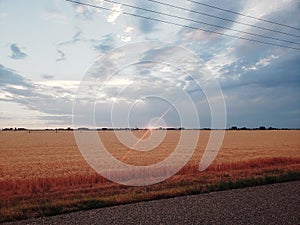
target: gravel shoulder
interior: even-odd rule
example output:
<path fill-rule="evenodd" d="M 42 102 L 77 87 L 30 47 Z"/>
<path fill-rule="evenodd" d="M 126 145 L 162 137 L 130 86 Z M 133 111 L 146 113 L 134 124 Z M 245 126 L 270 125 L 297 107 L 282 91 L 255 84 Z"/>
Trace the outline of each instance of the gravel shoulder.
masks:
<path fill-rule="evenodd" d="M 88 224 L 187 224 L 294 224 L 300 224 L 300 181 L 276 184 L 239 189 L 187 196 L 131 204 L 77 212 L 56 216 L 33 219 L 4 224 Z"/>

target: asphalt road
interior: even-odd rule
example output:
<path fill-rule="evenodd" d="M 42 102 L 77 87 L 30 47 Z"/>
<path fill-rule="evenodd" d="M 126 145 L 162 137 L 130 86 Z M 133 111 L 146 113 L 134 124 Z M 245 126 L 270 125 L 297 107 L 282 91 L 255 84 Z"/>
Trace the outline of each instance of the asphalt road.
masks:
<path fill-rule="evenodd" d="M 300 181 L 292 182 L 262 186 L 203 194 L 165 199 L 104 208 L 93 210 L 76 212 L 57 216 L 41 218 L 15 222 L 6 224 L 119 224 L 201 224 L 285 224 L 300 225 Z"/>

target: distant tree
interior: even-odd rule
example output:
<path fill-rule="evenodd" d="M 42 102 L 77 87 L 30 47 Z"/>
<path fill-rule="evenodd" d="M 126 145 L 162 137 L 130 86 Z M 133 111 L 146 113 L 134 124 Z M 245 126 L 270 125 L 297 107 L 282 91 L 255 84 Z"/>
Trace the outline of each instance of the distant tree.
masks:
<path fill-rule="evenodd" d="M 13 128 L 3 128 L 4 131 L 9 131 L 13 130 Z"/>
<path fill-rule="evenodd" d="M 259 130 L 266 130 L 266 127 L 265 126 L 261 126 L 260 125 Z"/>

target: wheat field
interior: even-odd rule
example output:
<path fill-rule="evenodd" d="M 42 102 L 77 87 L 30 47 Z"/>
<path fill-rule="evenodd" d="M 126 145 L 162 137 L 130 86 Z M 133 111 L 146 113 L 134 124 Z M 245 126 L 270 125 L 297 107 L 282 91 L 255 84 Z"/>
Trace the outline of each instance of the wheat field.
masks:
<path fill-rule="evenodd" d="M 196 149 L 189 163 L 185 166 L 174 176 L 161 183 L 145 187 L 129 187 L 113 183 L 104 178 L 91 169 L 82 156 L 78 148 L 72 131 L 36 131 L 32 132 L 24 131 L 0 131 L 0 204 L 1 210 L 0 215 L 1 221 L 51 214 L 49 208 L 56 213 L 61 213 L 81 209 L 78 204 L 91 199 L 97 199 L 103 202 L 108 201 L 112 204 L 155 198 L 160 192 L 175 194 L 186 191 L 185 187 L 195 186 L 201 186 L 222 181 L 236 180 L 241 178 L 260 177 L 271 175 L 277 175 L 292 171 L 300 172 L 300 130 L 244 131 L 226 131 L 224 140 L 218 155 L 212 164 L 203 173 L 198 170 L 199 163 L 209 138 L 210 131 L 201 130 Z M 121 144 L 113 131 L 98 131 L 99 136 L 110 153 L 117 159 L 133 165 L 149 165 L 160 161 L 169 156 L 178 142 L 181 132 L 192 132 L 190 131 L 168 131 L 162 143 L 150 151 L 135 151 Z M 132 132 L 138 138 L 146 139 L 149 135 L 144 129 L 137 131 L 116 131 L 120 132 Z"/>

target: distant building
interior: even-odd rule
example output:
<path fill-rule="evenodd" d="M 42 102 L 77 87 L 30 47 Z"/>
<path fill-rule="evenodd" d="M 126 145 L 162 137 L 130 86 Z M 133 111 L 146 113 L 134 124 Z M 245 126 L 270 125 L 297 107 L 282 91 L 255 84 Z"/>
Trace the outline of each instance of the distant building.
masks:
<path fill-rule="evenodd" d="M 85 127 L 81 127 L 76 130 L 78 130 L 85 131 L 90 129 Z"/>
<path fill-rule="evenodd" d="M 241 130 L 250 130 L 250 129 L 246 127 L 242 127 L 242 128 L 239 129 Z"/>
<path fill-rule="evenodd" d="M 25 128 L 17 128 L 18 131 L 24 131 L 28 129 Z"/>

